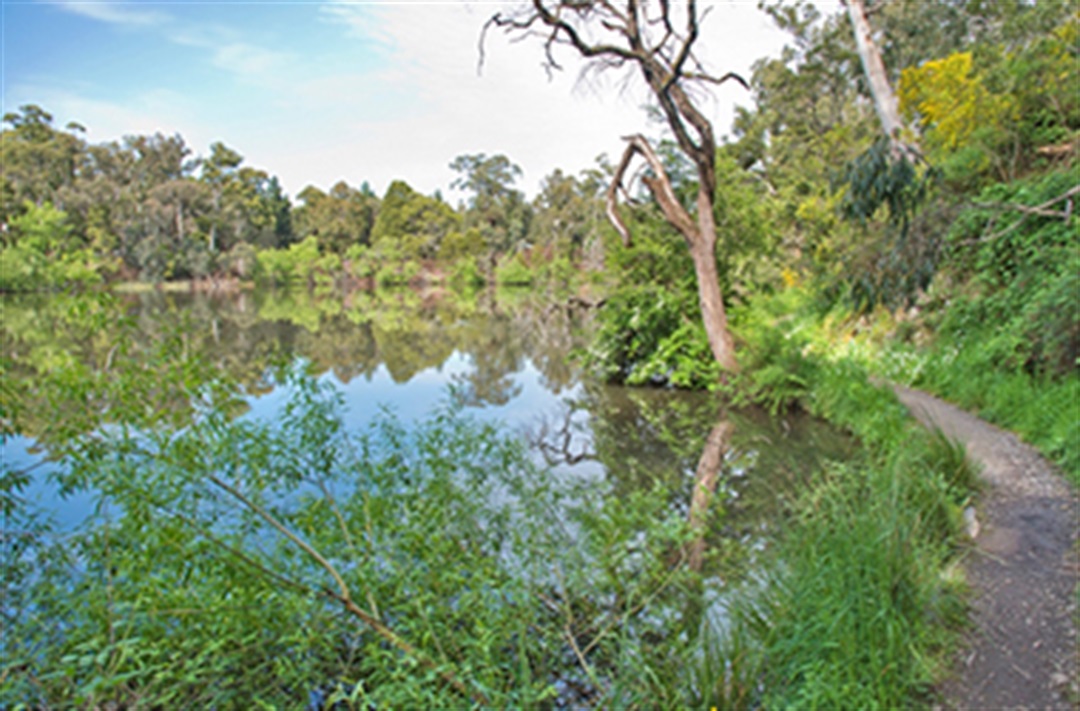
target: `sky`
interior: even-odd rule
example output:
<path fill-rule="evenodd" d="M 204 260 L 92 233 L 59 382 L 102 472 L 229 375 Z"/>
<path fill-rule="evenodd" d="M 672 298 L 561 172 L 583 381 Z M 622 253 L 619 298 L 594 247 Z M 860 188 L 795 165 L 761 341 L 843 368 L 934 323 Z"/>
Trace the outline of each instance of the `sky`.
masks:
<path fill-rule="evenodd" d="M 581 82 L 581 65 L 571 53 L 560 55 L 566 69 L 549 77 L 542 65 L 542 48 L 537 41 L 513 43 L 497 32 L 488 33 L 483 71 L 478 72 L 478 42 L 485 20 L 504 6 L 488 2 L 333 2 L 314 0 L 285 2 L 171 1 L 2 0 L 2 101 L 4 114 L 32 102 L 53 114 L 57 128 L 75 120 L 87 129 L 87 139 L 96 144 L 135 134 L 181 134 L 195 155 L 208 155 L 211 142 L 220 141 L 244 155 L 245 163 L 277 176 L 292 197 L 309 184 L 327 190 L 341 179 L 356 187 L 366 180 L 380 196 L 392 180 L 402 179 L 426 195 L 438 190 L 453 200 L 451 161 L 460 154 L 504 154 L 524 170 L 517 187 L 534 196 L 543 178 L 557 168 L 572 174 L 594 166 L 602 153 L 616 160 L 622 149 L 621 136 L 636 132 L 657 136 L 661 127 L 648 123 L 642 86 L 608 75 Z M 754 60 L 778 53 L 786 38 L 757 7 L 757 0 L 713 0 L 702 30 L 701 59 L 714 74 L 735 71 L 749 77 Z M 750 94 L 732 81 L 716 88 L 704 106 L 719 136 L 729 132 L 735 104 L 750 105 Z"/>

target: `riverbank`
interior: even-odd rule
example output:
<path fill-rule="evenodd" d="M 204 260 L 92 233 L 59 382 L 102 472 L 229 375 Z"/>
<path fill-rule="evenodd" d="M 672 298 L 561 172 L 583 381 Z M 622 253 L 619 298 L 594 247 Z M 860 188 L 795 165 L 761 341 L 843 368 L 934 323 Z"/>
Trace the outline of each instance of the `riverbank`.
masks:
<path fill-rule="evenodd" d="M 855 433 L 870 451 L 869 464 L 855 480 L 824 486 L 807 497 L 814 517 L 837 509 L 834 499 L 842 498 L 847 511 L 821 517 L 834 525 L 828 549 L 845 551 L 830 586 L 813 587 L 813 566 L 802 580 L 794 565 L 787 604 L 800 604 L 800 596 L 821 589 L 815 597 L 836 598 L 833 610 L 817 601 L 773 643 L 786 650 L 792 639 L 814 638 L 786 673 L 802 680 L 768 704 L 779 707 L 944 705 L 949 708 L 1073 708 L 1076 700 L 1075 611 L 1077 494 L 1054 467 L 1016 437 L 922 392 L 873 385 L 884 381 L 881 374 L 901 371 L 897 364 L 931 363 L 936 354 L 904 347 L 890 350 L 890 341 L 867 318 L 855 328 L 835 316 L 806 309 L 799 293 L 760 300 L 738 316 L 748 364 L 740 392 L 777 409 L 797 405 Z M 894 595 L 876 597 L 863 632 L 892 617 L 882 638 L 844 634 L 845 600 L 859 602 L 883 588 L 895 592 L 906 588 L 917 603 L 905 605 Z M 900 556 L 879 570 L 845 552 L 846 545 L 863 545 L 885 556 L 897 531 L 907 534 L 919 566 Z M 872 653 L 858 646 L 880 644 L 898 635 L 906 643 L 850 677 L 847 670 Z M 816 545 L 806 531 L 796 526 L 788 558 Z M 1028 381 L 1016 374 L 1002 385 L 1015 390 Z M 1075 425 L 1060 415 L 1054 421 L 1057 432 Z M 815 662 L 815 647 L 825 647 L 827 663 Z M 1068 381 L 1055 387 L 1043 382 L 1043 391 L 1064 392 Z M 865 574 L 843 577 L 853 561 Z M 931 430 L 915 430 L 908 410 Z M 828 689 L 846 689 L 847 698 L 827 696 Z M 984 402 L 1004 397 L 988 387 Z M 897 686 L 883 689 L 880 680 L 892 676 Z M 836 645 L 849 650 L 848 656 L 833 656 Z M 975 520 L 965 519 L 965 510 L 977 511 Z M 906 568 L 922 575 L 897 575 Z M 895 498 L 902 489 L 918 493 Z M 962 353 L 952 363 L 966 362 Z"/>
<path fill-rule="evenodd" d="M 739 610 L 741 646 L 760 648 L 765 694 L 763 705 L 769 708 L 901 708 L 934 702 L 934 684 L 943 676 L 964 621 L 964 580 L 957 565 L 963 550 L 963 511 L 972 496 L 973 473 L 960 449 L 916 427 L 891 390 L 874 385 L 855 363 L 808 357 L 803 367 L 802 405 L 814 414 L 853 432 L 865 446 L 863 461 L 828 467 L 794 507 L 792 527 L 776 552 L 779 573 L 762 598 Z"/>

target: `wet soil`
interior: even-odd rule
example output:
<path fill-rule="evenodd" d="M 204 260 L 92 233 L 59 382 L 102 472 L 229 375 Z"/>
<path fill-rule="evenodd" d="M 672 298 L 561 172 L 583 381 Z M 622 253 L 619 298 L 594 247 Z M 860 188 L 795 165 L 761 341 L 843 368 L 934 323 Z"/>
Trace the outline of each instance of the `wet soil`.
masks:
<path fill-rule="evenodd" d="M 1045 459 L 1018 438 L 926 393 L 897 387 L 897 395 L 920 422 L 965 445 L 970 458 L 980 466 L 987 485 L 977 504 L 978 531 L 963 563 L 972 594 L 971 626 L 952 673 L 939 689 L 941 709 L 1080 709 L 1079 658 L 1077 632 L 1077 587 L 1080 577 L 1076 547 L 1080 523 L 1077 493 Z"/>

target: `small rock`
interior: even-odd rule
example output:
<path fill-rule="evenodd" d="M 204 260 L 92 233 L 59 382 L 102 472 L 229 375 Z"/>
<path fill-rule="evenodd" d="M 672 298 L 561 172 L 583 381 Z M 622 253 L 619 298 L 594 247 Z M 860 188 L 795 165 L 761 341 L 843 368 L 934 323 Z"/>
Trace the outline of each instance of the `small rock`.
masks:
<path fill-rule="evenodd" d="M 973 506 L 969 506 L 964 509 L 963 515 L 967 534 L 973 540 L 978 536 L 980 529 L 980 525 L 977 519 L 975 509 Z"/>

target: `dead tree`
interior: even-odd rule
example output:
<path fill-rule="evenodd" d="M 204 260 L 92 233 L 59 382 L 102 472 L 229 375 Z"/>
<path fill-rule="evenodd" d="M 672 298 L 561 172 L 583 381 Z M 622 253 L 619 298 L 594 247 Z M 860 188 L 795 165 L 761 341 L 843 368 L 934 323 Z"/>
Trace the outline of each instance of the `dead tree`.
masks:
<path fill-rule="evenodd" d="M 694 55 L 694 47 L 700 36 L 700 22 L 708 11 L 699 13 L 695 0 L 673 3 L 668 0 L 626 0 L 617 4 L 609 0 L 533 0 L 515 12 L 495 14 L 483 28 L 499 27 L 515 40 L 535 37 L 543 42 L 547 70 L 562 69 L 554 56 L 557 47 L 568 46 L 589 62 L 589 67 L 598 70 L 628 68 L 641 72 L 681 150 L 696 167 L 698 187 L 694 210 L 687 210 L 677 199 L 670 179 L 650 142 L 641 135 L 625 136 L 626 147 L 607 192 L 607 215 L 627 246 L 632 237 L 617 208 L 618 193 L 626 194 L 624 183 L 634 158 L 643 158 L 651 174 L 641 177 L 667 220 L 685 239 L 694 262 L 703 322 L 714 358 L 727 373 L 738 369 L 719 283 L 715 252 L 717 238 L 714 218 L 716 141 L 711 124 L 691 96 L 695 88 L 734 80 L 749 88 L 744 80 L 733 72 L 717 77 L 705 71 Z"/>

